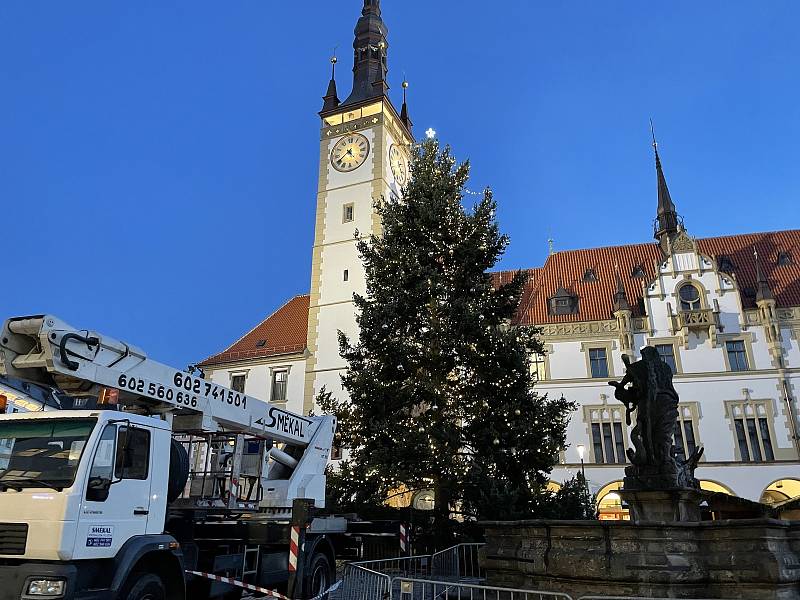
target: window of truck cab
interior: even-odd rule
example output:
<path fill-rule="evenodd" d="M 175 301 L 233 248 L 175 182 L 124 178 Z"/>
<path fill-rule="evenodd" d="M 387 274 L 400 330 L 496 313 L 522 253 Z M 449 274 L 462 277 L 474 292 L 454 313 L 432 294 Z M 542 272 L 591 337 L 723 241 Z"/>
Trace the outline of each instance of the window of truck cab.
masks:
<path fill-rule="evenodd" d="M 51 487 L 62 488 L 70 487 L 74 482 L 78 466 L 86 448 L 87 442 L 97 422 L 96 418 L 41 418 L 39 419 L 18 419 L 0 420 L 0 485 L 0 489 L 22 487 Z"/>

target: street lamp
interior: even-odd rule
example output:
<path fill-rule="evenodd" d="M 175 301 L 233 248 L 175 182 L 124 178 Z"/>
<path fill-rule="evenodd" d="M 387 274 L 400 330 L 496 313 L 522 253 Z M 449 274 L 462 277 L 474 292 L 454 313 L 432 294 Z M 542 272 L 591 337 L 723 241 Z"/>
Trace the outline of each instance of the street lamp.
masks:
<path fill-rule="evenodd" d="M 585 472 L 584 463 L 585 447 L 582 443 L 576 446 L 576 449 L 580 458 L 581 466 L 581 471 L 582 477 L 585 482 Z"/>
<path fill-rule="evenodd" d="M 583 502 L 589 502 L 590 496 L 588 487 L 588 483 L 585 476 L 584 458 L 586 447 L 582 444 L 575 446 L 581 462 L 581 478 L 582 490 L 581 494 L 583 498 L 582 504 L 583 506 L 582 511 L 585 511 L 583 515 L 584 518 L 593 518 L 589 510 Z"/>

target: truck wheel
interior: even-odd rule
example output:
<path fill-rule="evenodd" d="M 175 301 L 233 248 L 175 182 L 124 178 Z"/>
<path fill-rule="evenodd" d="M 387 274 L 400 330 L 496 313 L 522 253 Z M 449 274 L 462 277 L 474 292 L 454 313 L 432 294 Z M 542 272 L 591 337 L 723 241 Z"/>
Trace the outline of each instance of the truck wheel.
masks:
<path fill-rule="evenodd" d="M 335 575 L 333 568 L 327 555 L 322 552 L 318 552 L 312 557 L 304 578 L 304 598 L 312 598 L 328 589 L 333 583 L 335 579 Z"/>
<path fill-rule="evenodd" d="M 137 574 L 132 577 L 132 584 L 123 595 L 120 596 L 121 600 L 166 600 L 166 591 L 163 583 L 158 575 L 152 574 Z"/>
<path fill-rule="evenodd" d="M 168 479 L 167 502 L 170 503 L 177 499 L 183 491 L 189 476 L 189 456 L 184 446 L 172 438 L 170 448 L 170 458 Z"/>

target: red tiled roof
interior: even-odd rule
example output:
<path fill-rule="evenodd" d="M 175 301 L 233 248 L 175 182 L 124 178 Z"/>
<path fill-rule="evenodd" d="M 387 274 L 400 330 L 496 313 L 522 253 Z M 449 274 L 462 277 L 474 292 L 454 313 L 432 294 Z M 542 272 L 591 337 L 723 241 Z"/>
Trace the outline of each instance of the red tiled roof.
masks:
<path fill-rule="evenodd" d="M 650 282 L 656 275 L 655 263 L 663 258 L 657 243 L 653 243 L 564 251 L 549 256 L 543 267 L 529 270 L 531 275 L 521 302 L 516 321 L 520 324 L 534 324 L 602 320 L 612 319 L 612 299 L 616 288 L 615 271 L 618 267 L 628 300 L 635 315 L 639 313 L 638 303 L 642 296 L 642 285 Z M 768 280 L 778 306 L 800 306 L 800 230 L 735 235 L 696 240 L 701 253 L 718 259 L 723 255 L 729 258 L 734 267 L 733 274 L 742 292 L 743 305 L 747 308 L 755 305 L 754 297 L 747 292 L 756 288 L 756 275 L 753 248 L 757 250 L 761 267 Z M 579 297 L 578 314 L 558 315 L 549 314 L 547 301 L 561 285 Z M 509 282 L 514 271 L 505 271 L 492 274 L 495 281 L 501 284 Z M 788 252 L 794 264 L 777 266 L 778 252 Z M 587 269 L 593 269 L 597 281 L 583 281 Z M 638 265 L 644 275 L 636 278 L 632 272 Z"/>
<path fill-rule="evenodd" d="M 255 358 L 300 352 L 306 348 L 309 305 L 309 295 L 299 295 L 291 299 L 225 350 L 202 361 L 199 366 L 207 366 Z"/>

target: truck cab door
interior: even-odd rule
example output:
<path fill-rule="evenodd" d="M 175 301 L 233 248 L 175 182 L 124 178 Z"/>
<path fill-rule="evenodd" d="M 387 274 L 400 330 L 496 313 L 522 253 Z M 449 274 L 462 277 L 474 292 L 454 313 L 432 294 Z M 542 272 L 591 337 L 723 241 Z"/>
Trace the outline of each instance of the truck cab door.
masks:
<path fill-rule="evenodd" d="M 113 557 L 124 543 L 131 537 L 146 534 L 150 505 L 151 431 L 146 428 L 134 426 L 127 422 L 107 424 L 97 445 L 83 494 L 78 523 L 74 559 Z"/>

